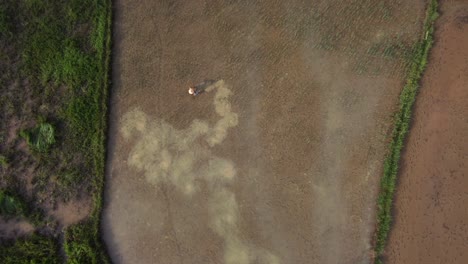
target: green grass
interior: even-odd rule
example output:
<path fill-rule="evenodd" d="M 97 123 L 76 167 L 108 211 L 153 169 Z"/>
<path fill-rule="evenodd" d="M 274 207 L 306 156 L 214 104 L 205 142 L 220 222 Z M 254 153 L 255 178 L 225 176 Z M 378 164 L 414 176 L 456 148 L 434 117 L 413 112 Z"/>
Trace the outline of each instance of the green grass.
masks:
<path fill-rule="evenodd" d="M 96 50 L 98 63 L 96 64 L 95 81 L 96 89 L 91 89 L 80 97 L 77 97 L 72 100 L 67 108 L 66 115 L 75 131 L 80 132 L 80 134 L 75 134 L 75 138 L 82 142 L 82 151 L 88 151 L 90 160 L 94 168 L 94 175 L 92 182 L 95 189 L 93 197 L 94 203 L 93 211 L 89 220 L 85 222 L 71 227 L 66 230 L 65 239 L 65 249 L 69 263 L 110 263 L 110 260 L 105 250 L 101 237 L 99 228 L 103 201 L 105 160 L 106 150 L 105 145 L 107 125 L 107 106 L 109 83 L 111 40 L 111 4 L 110 0 L 106 0 L 96 7 L 96 16 L 94 20 L 95 29 L 92 34 L 91 41 L 92 47 Z"/>
<path fill-rule="evenodd" d="M 404 146 L 406 136 L 408 132 L 411 118 L 412 107 L 416 97 L 422 75 L 426 67 L 428 55 L 433 42 L 434 22 L 438 16 L 437 9 L 438 5 L 436 0 L 431 0 L 427 12 L 427 16 L 424 25 L 422 38 L 416 46 L 406 83 L 400 96 L 400 105 L 399 110 L 396 116 L 395 124 L 389 148 L 390 150 L 384 164 L 384 173 L 381 182 L 381 187 L 378 199 L 376 240 L 375 243 L 376 263 L 382 263 L 381 258 L 385 248 L 392 221 L 392 210 L 393 200 L 401 152 Z"/>
<path fill-rule="evenodd" d="M 64 84 L 69 88 L 79 87 L 81 84 L 92 82 L 96 80 L 96 73 L 97 63 L 89 53 L 87 49 L 87 45 L 82 45 L 89 36 L 81 36 L 75 32 L 80 28 L 74 25 L 79 25 L 85 23 L 77 18 L 92 18 L 93 13 L 83 14 L 85 16 L 78 16 L 70 14 L 70 10 L 78 11 L 83 8 L 76 7 L 80 1 L 74 0 L 63 3 L 51 1 L 27 0 L 24 6 L 31 15 L 30 22 L 35 26 L 26 27 L 26 31 L 22 55 L 25 66 L 24 70 L 26 74 L 40 80 L 44 85 L 51 81 L 55 84 Z M 99 1 L 85 0 L 87 1 L 81 1 L 83 6 L 97 6 Z"/>
<path fill-rule="evenodd" d="M 17 257 L 8 261 L 3 254 L 0 263 L 51 263 L 62 262 L 56 251 L 51 249 L 57 245 L 64 247 L 67 263 L 110 263 L 99 230 L 104 182 L 105 154 L 105 138 L 107 126 L 107 107 L 109 83 L 111 36 L 111 0 L 69 0 L 65 1 L 43 0 L 26 0 L 20 1 L 8 0 L 0 4 L 0 34 L 15 33 L 14 45 L 21 60 L 20 68 L 21 76 L 25 76 L 33 88 L 34 98 L 39 98 L 52 109 L 45 115 L 54 125 L 40 121 L 38 126 L 22 133 L 31 149 L 40 153 L 41 168 L 37 172 L 45 171 L 47 175 L 35 179 L 50 189 L 49 175 L 58 175 L 58 182 L 52 184 L 59 185 L 66 192 L 82 183 L 84 189 L 90 191 L 94 204 L 91 216 L 82 222 L 65 229 L 63 244 L 50 236 L 40 238 L 33 236 L 6 247 L 0 246 L 0 252 L 9 252 Z M 52 254 L 50 260 L 43 257 L 45 252 Z M 14 17 L 7 15 L 16 9 Z"/>
<path fill-rule="evenodd" d="M 49 264 L 62 263 L 61 259 L 59 256 L 59 245 L 56 239 L 53 239 L 36 234 L 34 234 L 27 238 L 18 240 L 11 244 L 2 247 L 0 251 L 0 263 L 5 264 L 17 264 L 21 263 L 38 264 Z"/>
<path fill-rule="evenodd" d="M 104 253 L 105 251 L 101 242 L 97 220 L 92 218 L 88 221 L 71 227 L 67 229 L 64 248 L 68 259 L 68 263 L 78 264 L 81 263 L 110 263 L 109 258 Z"/>

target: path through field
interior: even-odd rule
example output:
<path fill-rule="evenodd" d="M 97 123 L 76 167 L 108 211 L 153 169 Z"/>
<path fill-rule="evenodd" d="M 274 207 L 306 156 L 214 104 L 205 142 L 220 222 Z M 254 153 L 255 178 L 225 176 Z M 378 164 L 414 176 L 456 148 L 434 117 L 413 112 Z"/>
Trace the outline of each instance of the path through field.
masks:
<path fill-rule="evenodd" d="M 419 34 L 424 13 L 424 2 L 396 1 L 380 4 L 370 0 L 342 1 L 225 1 L 142 1 L 116 0 L 114 44 L 114 73 L 106 204 L 104 215 L 104 236 L 115 263 L 221 263 L 232 264 L 267 263 L 369 263 L 371 234 L 373 227 L 375 197 L 392 117 L 404 79 L 405 59 Z M 194 99 L 187 94 L 188 85 L 205 81 L 207 91 Z"/>

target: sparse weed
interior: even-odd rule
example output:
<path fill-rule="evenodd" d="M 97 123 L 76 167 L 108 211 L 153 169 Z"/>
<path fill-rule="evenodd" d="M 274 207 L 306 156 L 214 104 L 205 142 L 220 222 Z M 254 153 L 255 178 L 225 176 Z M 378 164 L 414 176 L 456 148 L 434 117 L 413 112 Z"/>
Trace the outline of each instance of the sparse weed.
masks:
<path fill-rule="evenodd" d="M 381 42 L 373 44 L 368 50 L 368 54 L 374 56 L 381 56 L 385 58 L 389 58 L 393 59 L 398 58 L 404 58 L 409 59 L 407 54 L 411 54 L 411 48 L 400 40 L 392 41 L 391 41 L 386 40 Z"/>
<path fill-rule="evenodd" d="M 71 170 L 69 171 L 63 172 L 63 173 L 59 175 L 58 180 L 60 184 L 61 185 L 66 189 L 70 189 L 77 186 L 78 182 L 79 184 L 83 177 L 83 175 L 81 175 L 79 171 L 75 170 Z"/>
<path fill-rule="evenodd" d="M 0 155 L 0 167 L 5 168 L 7 168 L 9 164 L 9 162 L 7 158 L 8 157 L 3 156 L 5 155 Z"/>

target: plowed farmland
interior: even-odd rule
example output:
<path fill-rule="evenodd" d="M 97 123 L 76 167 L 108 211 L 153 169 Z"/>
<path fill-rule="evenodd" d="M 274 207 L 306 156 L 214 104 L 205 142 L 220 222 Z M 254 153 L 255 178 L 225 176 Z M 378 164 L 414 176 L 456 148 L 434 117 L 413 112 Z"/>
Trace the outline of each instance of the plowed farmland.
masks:
<path fill-rule="evenodd" d="M 115 4 L 113 79 L 106 202 L 103 219 L 105 239 L 114 263 L 370 263 L 376 194 L 393 119 L 413 48 L 420 35 L 424 17 L 425 1 L 270 1 L 143 1 L 117 0 Z M 206 91 L 197 97 L 188 96 L 187 86 L 202 83 Z"/>

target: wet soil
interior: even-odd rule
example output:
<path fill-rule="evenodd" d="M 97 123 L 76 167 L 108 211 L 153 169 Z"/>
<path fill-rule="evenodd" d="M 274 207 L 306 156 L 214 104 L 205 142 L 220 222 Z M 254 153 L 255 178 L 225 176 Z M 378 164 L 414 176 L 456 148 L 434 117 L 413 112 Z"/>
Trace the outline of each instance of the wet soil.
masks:
<path fill-rule="evenodd" d="M 115 4 L 113 87 L 106 199 L 103 221 L 104 236 L 113 260 L 120 263 L 370 263 L 370 243 L 374 216 L 375 200 L 388 133 L 403 83 L 407 52 L 419 37 L 425 6 L 423 1 L 389 1 L 379 5 L 374 1 L 321 1 L 313 4 L 306 1 L 200 1 L 139 1 L 117 0 Z M 195 98 L 187 94 L 188 86 L 207 80 L 215 80 L 206 92 Z"/>
<path fill-rule="evenodd" d="M 402 157 L 402 166 L 396 196 L 394 225 L 386 251 L 387 263 L 468 263 L 468 206 L 468 195 L 467 191 L 468 183 L 468 61 L 468 5 L 468 1 L 441 1 L 441 16 L 436 24 L 435 43 L 431 51 L 428 67 L 425 73 L 415 107 L 413 123 L 409 135 L 406 149 Z"/>

